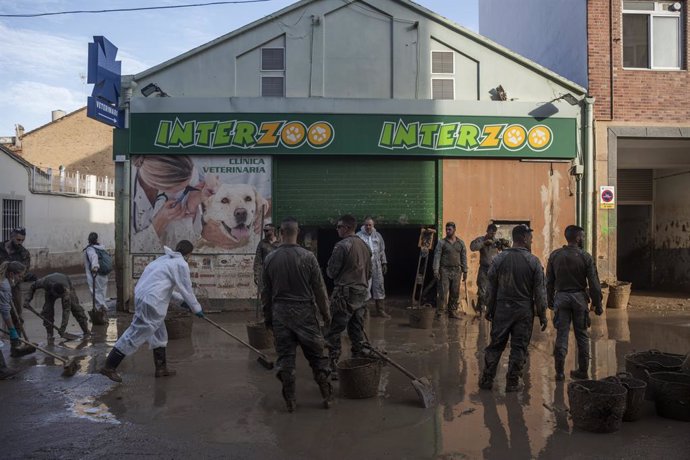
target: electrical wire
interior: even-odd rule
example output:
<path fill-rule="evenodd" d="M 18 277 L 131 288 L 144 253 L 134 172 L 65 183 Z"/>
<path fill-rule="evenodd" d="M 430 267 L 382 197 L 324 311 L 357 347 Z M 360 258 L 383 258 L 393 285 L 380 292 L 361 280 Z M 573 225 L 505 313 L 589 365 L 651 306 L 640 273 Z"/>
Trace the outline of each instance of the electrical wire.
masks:
<path fill-rule="evenodd" d="M 96 14 L 118 12 L 127 12 L 151 10 L 173 9 L 197 7 L 231 4 L 262 3 L 268 2 L 273 0 L 228 0 L 226 1 L 219 1 L 203 3 L 176 5 L 160 6 L 142 7 L 94 10 L 79 10 L 24 14 L 0 14 L 0 17 L 15 18 L 29 18 L 49 16 L 76 14 Z"/>

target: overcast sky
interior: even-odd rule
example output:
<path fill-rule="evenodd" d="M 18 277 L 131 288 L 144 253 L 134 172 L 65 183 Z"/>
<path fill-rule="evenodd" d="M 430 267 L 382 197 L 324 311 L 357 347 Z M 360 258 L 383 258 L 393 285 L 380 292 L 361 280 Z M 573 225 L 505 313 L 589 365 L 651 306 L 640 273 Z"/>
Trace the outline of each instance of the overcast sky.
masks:
<path fill-rule="evenodd" d="M 263 2 L 148 11 L 58 15 L 33 18 L 16 18 L 0 17 L 0 136 L 13 136 L 15 124 L 22 124 L 27 132 L 50 122 L 51 110 L 63 110 L 69 113 L 86 105 L 86 100 L 92 89 L 86 82 L 87 64 L 87 47 L 95 35 L 103 35 L 119 48 L 118 59 L 122 61 L 122 74 L 134 74 L 156 65 L 294 3 L 296 0 L 268 0 Z M 1 0 L 0 14 L 23 14 L 83 10 L 93 10 L 207 3 L 213 0 L 35 0 L 11 1 Z M 474 31 L 478 29 L 477 0 L 417 0 L 417 3 Z"/>

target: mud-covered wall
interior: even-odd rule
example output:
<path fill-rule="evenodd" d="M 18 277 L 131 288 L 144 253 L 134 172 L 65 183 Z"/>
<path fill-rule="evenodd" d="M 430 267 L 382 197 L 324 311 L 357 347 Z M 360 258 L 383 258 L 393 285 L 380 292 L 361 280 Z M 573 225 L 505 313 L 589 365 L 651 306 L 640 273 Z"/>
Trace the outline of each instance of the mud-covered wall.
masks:
<path fill-rule="evenodd" d="M 468 247 L 472 239 L 485 234 L 486 226 L 492 221 L 528 221 L 534 230 L 532 253 L 538 256 L 545 265 L 551 251 L 565 244 L 563 233 L 567 225 L 576 224 L 576 182 L 568 172 L 570 164 L 522 162 L 518 160 L 501 160 L 454 159 L 443 161 L 443 220 L 456 222 L 458 235 L 463 239 Z M 469 271 L 468 287 L 475 288 L 477 271 L 479 264 L 479 253 L 468 252 Z"/>
<path fill-rule="evenodd" d="M 655 190 L 654 223 L 654 247 L 653 251 L 654 269 L 653 274 L 655 287 L 672 290 L 690 292 L 690 199 L 690 170 L 655 170 L 654 178 Z"/>

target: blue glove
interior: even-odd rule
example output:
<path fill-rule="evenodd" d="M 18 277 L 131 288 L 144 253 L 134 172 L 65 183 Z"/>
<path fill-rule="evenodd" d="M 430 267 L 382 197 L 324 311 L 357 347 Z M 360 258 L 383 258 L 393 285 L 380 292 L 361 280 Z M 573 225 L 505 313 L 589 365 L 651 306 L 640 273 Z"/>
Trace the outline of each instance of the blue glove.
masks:
<path fill-rule="evenodd" d="M 203 311 L 200 311 L 194 314 L 199 318 L 204 318 L 204 316 L 205 316 Z"/>
<path fill-rule="evenodd" d="M 19 335 L 15 327 L 9 329 L 10 337 L 11 340 L 15 340 L 19 339 Z"/>

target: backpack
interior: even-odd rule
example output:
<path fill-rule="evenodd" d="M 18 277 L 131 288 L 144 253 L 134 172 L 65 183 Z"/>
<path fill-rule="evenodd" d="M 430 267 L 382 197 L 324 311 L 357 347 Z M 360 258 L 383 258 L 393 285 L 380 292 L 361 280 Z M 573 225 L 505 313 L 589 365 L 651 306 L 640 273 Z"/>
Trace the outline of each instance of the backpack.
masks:
<path fill-rule="evenodd" d="M 97 248 L 91 246 L 96 252 L 98 258 L 98 262 L 99 268 L 97 272 L 98 275 L 107 276 L 113 269 L 113 261 L 111 256 L 106 250 Z"/>

